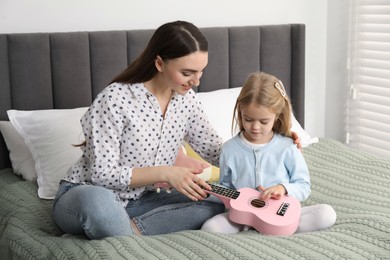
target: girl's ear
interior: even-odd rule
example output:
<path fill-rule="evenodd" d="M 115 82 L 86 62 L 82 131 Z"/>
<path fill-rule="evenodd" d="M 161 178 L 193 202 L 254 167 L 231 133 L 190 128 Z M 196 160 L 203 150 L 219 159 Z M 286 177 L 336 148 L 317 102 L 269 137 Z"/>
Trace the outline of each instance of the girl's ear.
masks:
<path fill-rule="evenodd" d="M 163 65 L 163 61 L 162 59 L 158 54 L 155 60 L 155 65 L 158 71 L 161 72 L 162 72 L 163 68 L 162 69 Z"/>

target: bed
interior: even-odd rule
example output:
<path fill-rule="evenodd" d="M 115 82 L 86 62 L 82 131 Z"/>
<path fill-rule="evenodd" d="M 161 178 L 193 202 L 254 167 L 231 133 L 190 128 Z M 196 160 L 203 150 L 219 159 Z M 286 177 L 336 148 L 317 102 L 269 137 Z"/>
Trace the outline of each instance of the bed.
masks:
<path fill-rule="evenodd" d="M 109 81 L 140 53 L 154 30 L 8 34 L 0 35 L 0 129 L 2 133 L 0 140 L 0 259 L 349 259 L 390 259 L 390 161 L 369 155 L 350 148 L 336 140 L 312 137 L 304 129 L 305 24 L 281 24 L 253 26 L 200 28 L 209 42 L 209 63 L 198 89 L 198 94 L 209 114 L 209 118 L 224 139 L 228 139 L 232 105 L 240 87 L 249 72 L 261 70 L 278 76 L 283 82 L 292 101 L 295 116 L 293 126 L 300 136 L 304 145 L 302 151 L 310 170 L 312 185 L 312 194 L 302 205 L 325 203 L 332 205 L 337 213 L 337 222 L 331 229 L 288 236 L 265 236 L 251 230 L 232 235 L 215 234 L 197 230 L 154 236 L 113 237 L 92 241 L 82 237 L 63 234 L 54 224 L 51 214 L 52 196 L 65 169 L 80 156 L 79 151 L 69 145 L 80 139 L 79 118 L 96 95 L 106 86 Z M 212 168 L 210 180 L 217 178 L 217 169 Z"/>

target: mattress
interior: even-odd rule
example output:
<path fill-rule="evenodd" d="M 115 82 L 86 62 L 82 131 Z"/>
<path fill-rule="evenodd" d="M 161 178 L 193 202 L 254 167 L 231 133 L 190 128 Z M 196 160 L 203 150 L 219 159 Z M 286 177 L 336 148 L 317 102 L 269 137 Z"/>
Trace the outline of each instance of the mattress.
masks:
<path fill-rule="evenodd" d="M 251 230 L 231 235 L 210 233 L 202 231 L 185 231 L 164 235 L 146 236 L 113 237 L 92 241 L 80 236 L 64 235 L 54 224 L 51 214 L 51 200 L 38 199 L 36 182 L 22 180 L 9 169 L 0 170 L 0 259 L 354 259 L 390 259 L 390 161 L 369 155 L 350 148 L 340 142 L 330 139 L 320 139 L 320 141 L 305 148 L 302 151 L 310 170 L 312 185 L 312 194 L 301 206 L 323 203 L 331 204 L 337 212 L 337 220 L 335 225 L 327 230 L 283 236 L 266 236 Z"/>

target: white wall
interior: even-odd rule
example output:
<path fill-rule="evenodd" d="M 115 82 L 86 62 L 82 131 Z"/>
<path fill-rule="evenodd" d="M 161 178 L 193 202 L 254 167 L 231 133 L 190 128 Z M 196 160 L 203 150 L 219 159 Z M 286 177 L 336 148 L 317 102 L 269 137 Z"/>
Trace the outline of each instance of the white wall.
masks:
<path fill-rule="evenodd" d="M 325 133 L 326 137 L 333 138 L 345 142 L 345 125 L 346 103 L 348 98 L 349 90 L 347 77 L 348 75 L 347 65 L 348 43 L 349 29 L 348 31 L 349 19 L 349 1 L 332 0 L 328 0 L 327 43 L 327 61 L 326 82 Z"/>
<path fill-rule="evenodd" d="M 155 28 L 166 22 L 181 19 L 190 21 L 200 27 L 217 26 L 230 26 L 289 23 L 306 23 L 306 105 L 305 128 L 311 135 L 325 137 L 325 102 L 328 98 L 326 91 L 326 69 L 328 4 L 327 0 L 233 0 L 186 1 L 180 0 L 166 0 L 162 1 L 152 0 L 133 1 L 129 0 L 113 0 L 109 1 L 97 0 L 0 0 L 0 33 L 48 32 L 110 30 Z"/>

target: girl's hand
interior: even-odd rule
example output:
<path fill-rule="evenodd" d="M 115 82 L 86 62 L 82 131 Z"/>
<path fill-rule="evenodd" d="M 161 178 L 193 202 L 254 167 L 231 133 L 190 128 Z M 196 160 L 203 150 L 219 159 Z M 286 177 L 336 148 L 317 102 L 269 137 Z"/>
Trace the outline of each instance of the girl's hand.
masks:
<path fill-rule="evenodd" d="M 174 166 L 170 168 L 170 172 L 166 174 L 167 182 L 169 185 L 189 198 L 194 201 L 204 200 L 207 196 L 207 193 L 203 189 L 211 190 L 211 187 L 202 179 L 196 176 L 196 174 L 202 173 L 203 169 L 194 169 L 183 167 L 178 167 Z"/>
<path fill-rule="evenodd" d="M 264 186 L 259 186 L 258 189 L 263 192 L 262 193 L 260 197 L 261 199 L 265 201 L 271 198 L 274 199 L 281 199 L 287 192 L 284 186 L 280 184 L 277 185 L 275 185 L 268 188 L 262 187 Z"/>

